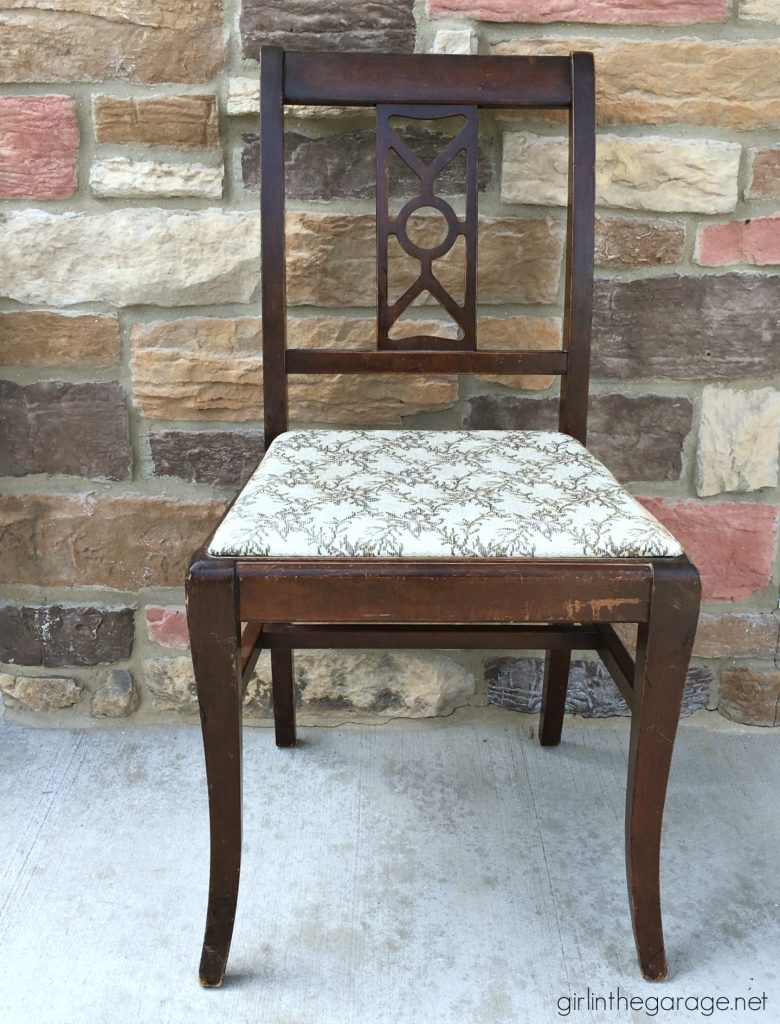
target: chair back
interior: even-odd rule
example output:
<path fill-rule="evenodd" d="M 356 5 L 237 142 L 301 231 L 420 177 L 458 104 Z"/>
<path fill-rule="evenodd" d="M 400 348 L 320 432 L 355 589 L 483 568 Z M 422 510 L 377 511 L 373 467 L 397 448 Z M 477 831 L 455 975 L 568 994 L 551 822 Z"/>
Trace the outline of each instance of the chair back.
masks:
<path fill-rule="evenodd" d="M 516 57 L 342 53 L 300 53 L 264 46 L 261 63 L 261 147 L 262 301 L 265 429 L 266 446 L 288 426 L 288 374 L 378 373 L 427 373 L 553 374 L 560 376 L 559 429 L 585 443 L 586 435 L 593 276 L 595 116 L 593 57 L 581 51 L 568 56 Z M 288 348 L 286 339 L 284 110 L 285 104 L 376 107 L 377 330 L 375 347 L 364 351 Z M 562 350 L 556 351 L 522 350 L 480 351 L 477 334 L 477 253 L 478 235 L 477 112 L 479 108 L 549 108 L 569 111 L 569 164 Z M 394 118 L 431 120 L 459 116 L 460 128 L 431 163 L 422 162 L 396 128 Z M 428 292 L 456 324 L 457 337 L 444 338 L 426 333 L 393 332 L 401 316 L 416 299 Z M 450 203 L 436 193 L 436 178 L 448 163 L 461 153 L 465 154 L 465 215 L 458 216 Z M 389 191 L 389 162 L 398 157 L 419 177 L 419 193 L 394 212 Z M 388 281 L 388 248 L 391 243 L 419 262 L 419 276 L 392 299 Z M 460 302 L 443 286 L 434 264 L 457 246 L 463 254 L 464 286 Z M 424 207 L 438 211 L 444 221 L 444 236 L 433 242 L 409 231 L 410 219 Z"/>

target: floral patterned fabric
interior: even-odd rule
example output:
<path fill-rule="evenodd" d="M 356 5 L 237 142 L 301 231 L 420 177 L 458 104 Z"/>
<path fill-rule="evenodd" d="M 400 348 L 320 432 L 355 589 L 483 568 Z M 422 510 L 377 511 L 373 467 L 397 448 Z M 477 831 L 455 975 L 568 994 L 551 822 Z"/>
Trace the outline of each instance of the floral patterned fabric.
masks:
<path fill-rule="evenodd" d="M 278 436 L 212 539 L 209 552 L 215 556 L 323 557 L 609 557 L 658 557 L 682 555 L 682 549 L 672 535 L 618 484 L 606 468 L 578 442 L 567 435 L 550 431 L 296 430 Z"/>

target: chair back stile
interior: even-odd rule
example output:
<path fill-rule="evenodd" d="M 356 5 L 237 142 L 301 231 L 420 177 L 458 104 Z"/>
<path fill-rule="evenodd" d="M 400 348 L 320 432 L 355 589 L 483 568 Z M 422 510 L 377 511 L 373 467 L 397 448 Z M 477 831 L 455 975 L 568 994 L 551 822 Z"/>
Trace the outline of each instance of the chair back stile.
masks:
<path fill-rule="evenodd" d="M 263 351 L 263 387 L 265 448 L 277 436 L 287 430 L 288 420 L 287 374 L 285 365 L 286 351 L 285 177 L 284 166 L 284 55 L 280 47 L 268 47 L 263 50 L 261 66 L 261 284 Z"/>
<path fill-rule="evenodd" d="M 572 101 L 569 118 L 569 155 L 567 233 L 563 338 L 563 347 L 567 354 L 566 372 L 561 378 L 559 415 L 559 430 L 586 444 L 590 357 L 595 223 L 595 83 L 593 59 L 590 53 L 576 52 L 571 57 Z"/>
<path fill-rule="evenodd" d="M 433 373 L 552 374 L 561 376 L 559 429 L 584 443 L 586 438 L 593 269 L 594 211 L 594 75 L 592 54 L 576 52 L 569 57 L 513 57 L 298 53 L 265 46 L 261 61 L 261 129 L 262 298 L 265 446 L 288 428 L 288 375 L 292 373 Z M 285 103 L 377 107 L 377 348 L 367 351 L 288 349 L 286 344 L 284 126 Z M 552 108 L 569 110 L 569 169 L 562 351 L 479 351 L 477 335 L 476 255 L 477 237 L 476 113 L 478 108 Z M 430 167 L 416 160 L 391 127 L 390 117 L 439 118 L 453 114 L 465 117 L 465 126 Z M 392 338 L 390 329 L 417 296 L 429 290 L 459 327 L 459 338 L 440 338 L 424 334 Z M 433 191 L 433 179 L 447 160 L 462 150 L 466 153 L 466 216 L 461 220 Z M 396 152 L 421 178 L 421 192 L 396 218 L 389 215 L 388 157 Z M 447 239 L 428 253 L 411 241 L 406 231 L 406 218 L 422 206 L 438 208 L 447 221 Z M 449 250 L 459 235 L 465 240 L 465 286 L 463 303 L 456 302 L 431 271 L 432 260 Z M 394 302 L 389 301 L 387 243 L 390 234 L 422 266 L 418 277 Z"/>

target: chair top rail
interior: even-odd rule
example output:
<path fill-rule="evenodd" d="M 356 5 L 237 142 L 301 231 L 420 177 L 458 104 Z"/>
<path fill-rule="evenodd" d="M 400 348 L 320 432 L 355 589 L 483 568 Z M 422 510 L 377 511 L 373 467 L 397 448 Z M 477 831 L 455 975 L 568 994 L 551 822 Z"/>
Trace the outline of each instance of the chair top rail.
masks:
<path fill-rule="evenodd" d="M 511 56 L 408 55 L 349 53 L 306 53 L 284 51 L 284 102 L 291 104 L 359 106 L 372 106 L 379 103 L 460 105 L 471 104 L 486 108 L 569 108 L 572 100 L 571 64 L 569 56 Z"/>

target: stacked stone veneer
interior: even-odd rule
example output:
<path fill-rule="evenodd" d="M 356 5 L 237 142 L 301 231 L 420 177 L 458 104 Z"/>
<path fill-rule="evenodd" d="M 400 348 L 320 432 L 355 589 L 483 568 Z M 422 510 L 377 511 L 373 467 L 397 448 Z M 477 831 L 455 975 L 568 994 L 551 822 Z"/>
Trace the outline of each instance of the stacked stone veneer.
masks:
<path fill-rule="evenodd" d="M 257 50 L 264 41 L 304 48 L 515 54 L 594 50 L 598 72 L 598 206 L 591 444 L 619 478 L 677 533 L 702 571 L 706 603 L 685 707 L 715 707 L 738 722 L 780 724 L 777 649 L 780 379 L 780 0 L 449 0 L 318 3 L 313 0 L 128 0 L 115 15 L 93 0 L 53 3 L 0 4 L 0 192 L 6 203 L 0 226 L 0 455 L 2 536 L 0 630 L 1 688 L 13 716 L 44 722 L 171 715 L 196 709 L 181 605 L 184 562 L 254 465 L 261 451 Z M 288 137 L 290 333 L 296 344 L 359 347 L 371 339 L 373 294 L 373 127 L 365 112 L 300 108 L 290 112 Z M 556 347 L 560 342 L 565 126 L 557 115 L 505 113 L 481 119 L 481 344 Z M 532 711 L 539 703 L 540 663 L 501 654 L 307 653 L 297 658 L 301 701 L 311 715 L 431 715 L 485 699 Z M 291 394 L 295 424 L 536 427 L 554 425 L 554 383 L 546 378 L 358 377 L 296 379 Z M 586 659 L 574 671 L 570 707 L 585 714 L 619 714 L 623 709 L 603 674 Z M 251 713 L 268 715 L 268 667 L 263 661 L 246 699 Z M 438 137 L 416 127 L 408 137 L 425 152 L 434 151 Z M 455 286 L 457 266 L 442 271 Z M 442 187 L 457 194 L 454 175 Z M 394 258 L 398 280 L 408 271 Z"/>

